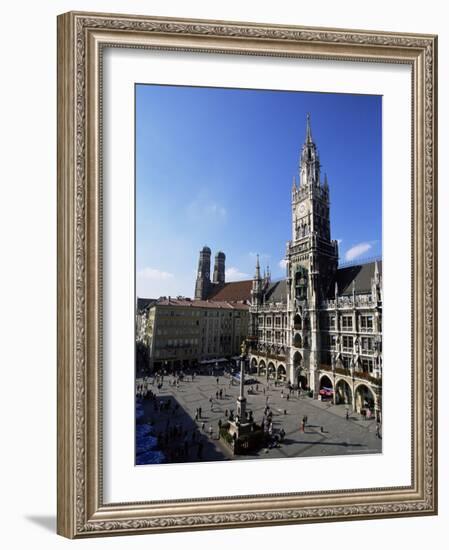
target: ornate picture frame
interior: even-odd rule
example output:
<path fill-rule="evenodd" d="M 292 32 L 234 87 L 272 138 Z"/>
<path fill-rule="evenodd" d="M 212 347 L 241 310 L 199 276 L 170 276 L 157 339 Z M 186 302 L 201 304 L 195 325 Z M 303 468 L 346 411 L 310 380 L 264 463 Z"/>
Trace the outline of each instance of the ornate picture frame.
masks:
<path fill-rule="evenodd" d="M 281 26 L 245 23 L 70 12 L 58 17 L 58 512 L 57 529 L 59 534 L 71 538 L 95 536 L 274 525 L 297 523 L 428 515 L 437 514 L 437 116 L 437 36 L 428 35 Z M 411 484 L 406 486 L 351 489 L 296 493 L 285 493 L 153 501 L 150 493 L 147 502 L 105 502 L 103 472 L 103 257 L 102 58 L 105 47 L 229 54 L 368 63 L 402 64 L 411 67 L 412 103 L 411 183 L 412 299 L 411 324 L 412 328 L 411 449 Z"/>

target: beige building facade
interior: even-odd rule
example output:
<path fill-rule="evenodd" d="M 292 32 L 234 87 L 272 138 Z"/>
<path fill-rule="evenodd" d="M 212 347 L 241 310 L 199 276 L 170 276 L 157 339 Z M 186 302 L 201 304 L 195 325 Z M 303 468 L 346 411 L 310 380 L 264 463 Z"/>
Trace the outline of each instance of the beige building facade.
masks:
<path fill-rule="evenodd" d="M 161 298 L 153 303 L 145 313 L 145 343 L 149 351 L 149 372 L 165 368 L 183 368 L 195 366 L 204 361 L 211 361 L 230 358 L 239 354 L 242 342 L 247 338 L 249 322 L 249 305 L 244 303 L 236 303 L 202 300 L 192 300 L 185 298 Z M 142 334 L 142 321 L 139 322 L 140 334 Z"/>

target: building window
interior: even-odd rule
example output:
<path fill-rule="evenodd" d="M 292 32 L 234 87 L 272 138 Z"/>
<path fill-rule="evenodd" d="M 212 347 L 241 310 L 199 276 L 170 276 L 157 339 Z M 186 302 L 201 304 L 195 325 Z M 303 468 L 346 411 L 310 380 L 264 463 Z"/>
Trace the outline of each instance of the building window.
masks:
<path fill-rule="evenodd" d="M 268 331 L 267 332 L 266 339 L 269 341 L 271 341 L 272 336 L 272 332 L 270 330 Z"/>
<path fill-rule="evenodd" d="M 361 348 L 363 352 L 372 352 L 373 350 L 373 339 L 368 337 L 362 337 L 361 340 Z"/>
<path fill-rule="evenodd" d="M 264 318 L 263 316 L 259 316 L 258 321 L 259 326 L 264 326 Z"/>
<path fill-rule="evenodd" d="M 362 331 L 368 332 L 372 332 L 373 328 L 373 316 L 371 315 L 362 315 L 360 319 L 360 326 Z"/>
<path fill-rule="evenodd" d="M 351 364 L 351 357 L 349 356 L 342 356 L 342 362 L 345 369 L 349 369 Z"/>
<path fill-rule="evenodd" d="M 353 337 L 351 336 L 343 336 L 343 351 L 353 351 Z"/>
<path fill-rule="evenodd" d="M 267 317 L 266 321 L 266 325 L 269 326 L 273 325 L 272 324 L 272 320 L 271 317 Z"/>
<path fill-rule="evenodd" d="M 348 316 L 346 315 L 342 317 L 342 329 L 345 330 L 352 330 L 353 325 L 353 321 L 352 316 Z"/>

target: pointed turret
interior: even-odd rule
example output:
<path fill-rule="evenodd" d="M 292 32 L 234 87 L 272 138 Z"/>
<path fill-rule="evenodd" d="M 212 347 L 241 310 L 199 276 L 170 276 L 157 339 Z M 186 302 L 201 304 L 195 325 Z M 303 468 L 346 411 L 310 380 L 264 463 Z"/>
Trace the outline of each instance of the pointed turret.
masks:
<path fill-rule="evenodd" d="M 260 267 L 259 258 L 259 254 L 257 254 L 256 267 L 255 277 L 254 277 L 256 280 L 260 280 Z"/>
<path fill-rule="evenodd" d="M 307 115 L 306 138 L 302 147 L 299 170 L 300 174 L 300 187 L 313 186 L 320 186 L 320 166 L 318 153 L 316 145 L 313 141 L 312 136 L 310 120 L 310 114 Z"/>
<path fill-rule="evenodd" d="M 306 132 L 306 142 L 307 144 L 311 144 L 313 142 L 312 137 L 310 122 L 310 113 L 307 113 Z"/>
<path fill-rule="evenodd" d="M 252 301 L 253 306 L 259 305 L 261 302 L 262 285 L 262 281 L 260 272 L 259 255 L 257 254 L 255 273 L 253 280 L 251 293 Z"/>
<path fill-rule="evenodd" d="M 375 283 L 378 284 L 379 284 L 380 280 L 380 276 L 379 269 L 378 261 L 376 259 L 375 263 L 374 278 Z"/>
<path fill-rule="evenodd" d="M 372 279 L 372 288 L 371 290 L 372 298 L 375 302 L 381 299 L 381 276 L 379 267 L 379 263 L 376 259 L 374 267 L 374 273 Z"/>

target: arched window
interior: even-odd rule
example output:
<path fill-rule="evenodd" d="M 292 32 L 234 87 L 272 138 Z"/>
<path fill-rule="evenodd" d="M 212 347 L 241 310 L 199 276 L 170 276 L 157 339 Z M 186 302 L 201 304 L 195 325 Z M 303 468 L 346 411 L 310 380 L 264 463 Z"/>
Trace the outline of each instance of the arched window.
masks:
<path fill-rule="evenodd" d="M 295 333 L 293 341 L 294 347 L 301 348 L 302 348 L 302 339 L 300 334 L 299 333 Z"/>

